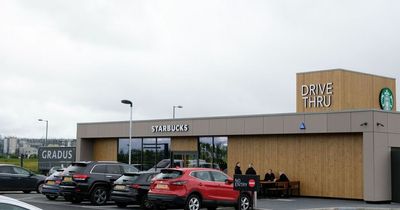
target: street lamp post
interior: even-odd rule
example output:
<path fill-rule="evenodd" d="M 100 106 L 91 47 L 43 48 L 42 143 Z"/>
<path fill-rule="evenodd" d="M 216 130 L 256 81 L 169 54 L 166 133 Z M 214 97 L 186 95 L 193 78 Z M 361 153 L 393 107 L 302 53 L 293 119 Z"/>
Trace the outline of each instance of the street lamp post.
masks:
<path fill-rule="evenodd" d="M 180 105 L 176 105 L 176 107 L 174 104 L 173 109 L 173 119 L 175 119 L 175 109 L 178 108 L 182 108 L 184 107 Z"/>
<path fill-rule="evenodd" d="M 48 120 L 42 119 L 38 119 L 38 121 L 44 121 L 46 124 L 46 130 L 45 141 L 44 146 L 47 146 L 48 132 Z"/>
<path fill-rule="evenodd" d="M 131 155 L 132 139 L 132 115 L 133 103 L 129 100 L 121 100 L 121 103 L 125 104 L 129 104 L 130 106 L 130 115 L 129 132 L 129 151 L 128 155 L 129 159 L 128 164 L 131 165 Z"/>

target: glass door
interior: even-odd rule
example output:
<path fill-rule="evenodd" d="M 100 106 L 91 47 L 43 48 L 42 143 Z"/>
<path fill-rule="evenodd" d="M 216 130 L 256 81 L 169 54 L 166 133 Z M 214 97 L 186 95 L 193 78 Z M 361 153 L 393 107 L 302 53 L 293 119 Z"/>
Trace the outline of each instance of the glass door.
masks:
<path fill-rule="evenodd" d="M 175 164 L 175 166 L 184 167 L 197 167 L 198 165 L 198 156 L 197 152 L 173 152 L 173 160 Z"/>

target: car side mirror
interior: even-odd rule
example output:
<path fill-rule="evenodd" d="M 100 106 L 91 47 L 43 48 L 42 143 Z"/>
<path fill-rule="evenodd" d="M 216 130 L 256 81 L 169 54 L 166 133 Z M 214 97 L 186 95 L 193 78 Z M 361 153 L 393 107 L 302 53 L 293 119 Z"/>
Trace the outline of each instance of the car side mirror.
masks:
<path fill-rule="evenodd" d="M 231 178 L 229 178 L 225 180 L 225 183 L 228 184 L 232 184 L 233 183 L 233 179 Z"/>

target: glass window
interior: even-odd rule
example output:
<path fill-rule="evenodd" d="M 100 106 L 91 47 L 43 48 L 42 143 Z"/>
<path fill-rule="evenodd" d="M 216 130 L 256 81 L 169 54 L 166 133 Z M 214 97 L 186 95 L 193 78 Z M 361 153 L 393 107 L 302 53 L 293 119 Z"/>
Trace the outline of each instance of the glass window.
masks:
<path fill-rule="evenodd" d="M 121 170 L 119 165 L 114 164 L 112 165 L 107 165 L 107 173 L 110 174 L 121 174 Z"/>
<path fill-rule="evenodd" d="M 210 167 L 222 170 L 226 172 L 227 166 L 227 152 L 228 138 L 226 137 L 200 137 L 199 140 L 199 167 L 207 168 Z"/>
<path fill-rule="evenodd" d="M 2 173 L 15 174 L 15 172 L 12 168 L 11 166 L 1 166 L 0 169 L 0 173 Z"/>
<path fill-rule="evenodd" d="M 214 163 L 217 164 L 222 171 L 226 172 L 227 168 L 227 158 L 228 142 L 228 138 L 226 137 L 214 137 L 214 155 L 215 153 L 214 159 Z"/>
<path fill-rule="evenodd" d="M 95 165 L 94 168 L 93 168 L 91 173 L 107 173 L 106 165 L 102 165 L 104 164 L 100 165 Z"/>
<path fill-rule="evenodd" d="M 142 143 L 142 139 L 140 138 L 132 138 L 131 151 L 132 151 L 131 156 L 131 163 L 134 164 L 141 164 L 141 159 Z M 129 163 L 129 152 L 128 154 L 129 146 L 129 139 L 124 139 L 119 139 L 118 148 L 117 162 Z"/>
<path fill-rule="evenodd" d="M 210 174 L 208 171 L 199 171 L 197 172 L 193 172 L 193 174 L 192 175 L 197 178 L 205 181 L 212 181 Z"/>
<path fill-rule="evenodd" d="M 30 172 L 22 168 L 16 167 L 14 167 L 14 171 L 18 174 L 26 175 L 30 175 Z"/>
<path fill-rule="evenodd" d="M 213 180 L 217 182 L 225 182 L 226 178 L 227 180 L 228 178 L 225 174 L 220 172 L 212 171 Z"/>
<path fill-rule="evenodd" d="M 148 176 L 146 180 L 149 184 L 151 181 L 151 180 L 158 174 L 152 174 Z"/>

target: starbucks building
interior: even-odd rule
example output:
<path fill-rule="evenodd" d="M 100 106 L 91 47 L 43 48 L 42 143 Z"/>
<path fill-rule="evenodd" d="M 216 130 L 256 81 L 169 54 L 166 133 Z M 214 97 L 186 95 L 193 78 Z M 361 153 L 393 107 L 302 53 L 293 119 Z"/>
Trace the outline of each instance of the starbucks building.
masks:
<path fill-rule="evenodd" d="M 400 113 L 396 112 L 396 79 L 339 69 L 298 73 L 296 81 L 296 113 L 274 114 L 176 119 L 167 119 L 134 121 L 132 126 L 133 134 L 131 160 L 138 168 L 146 169 L 163 159 L 181 160 L 185 166 L 194 166 L 204 164 L 211 164 L 232 175 L 235 163 L 240 161 L 244 169 L 252 162 L 258 174 L 262 177 L 270 167 L 274 172 L 285 171 L 290 180 L 297 180 L 301 182 L 300 195 L 307 196 L 358 199 L 373 202 L 400 201 L 400 158 Z M 77 160 L 111 160 L 128 162 L 129 121 L 114 122 L 77 123 Z"/>

